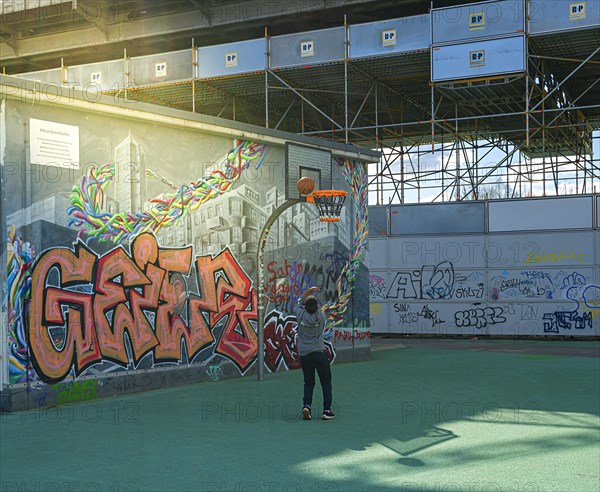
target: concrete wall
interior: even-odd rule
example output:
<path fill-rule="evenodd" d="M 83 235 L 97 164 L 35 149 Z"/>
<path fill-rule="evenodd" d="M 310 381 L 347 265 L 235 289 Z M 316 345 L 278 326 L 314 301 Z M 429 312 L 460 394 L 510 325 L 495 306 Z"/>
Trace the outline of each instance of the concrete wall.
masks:
<path fill-rule="evenodd" d="M 348 361 L 368 357 L 368 271 L 363 261 L 367 246 L 366 233 L 366 165 L 326 143 L 314 140 L 295 141 L 293 134 L 254 134 L 251 127 L 231 128 L 201 119 L 174 121 L 191 116 L 165 109 L 168 116 L 151 113 L 160 109 L 134 103 L 139 117 L 131 117 L 132 106 L 118 103 L 76 106 L 72 97 L 32 103 L 14 94 L 1 100 L 1 218 L 6 271 L 2 271 L 3 320 L 0 352 L 2 408 L 10 410 L 78 401 L 189 382 L 248 375 L 256 373 L 258 296 L 262 296 L 265 316 L 265 362 L 268 372 L 298 368 L 295 319 L 291 308 L 302 291 L 315 284 L 321 288 L 320 298 L 327 313 L 327 352 L 331 360 Z M 321 224 L 315 205 L 298 203 L 281 215 L 269 233 L 263 265 L 257 265 L 257 247 L 262 227 L 275 209 L 289 198 L 289 166 L 313 165 L 302 160 L 303 151 L 322 158 L 322 179 L 350 194 L 339 224 Z M 264 292 L 257 292 L 257 272 L 262 266 L 265 279 Z"/>

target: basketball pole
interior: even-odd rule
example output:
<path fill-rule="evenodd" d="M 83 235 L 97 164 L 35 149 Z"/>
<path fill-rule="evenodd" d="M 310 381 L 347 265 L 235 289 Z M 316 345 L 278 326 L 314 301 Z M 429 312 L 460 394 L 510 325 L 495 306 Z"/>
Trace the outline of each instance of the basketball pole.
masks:
<path fill-rule="evenodd" d="M 273 211 L 262 229 L 259 239 L 257 254 L 257 273 L 258 277 L 257 294 L 257 330 L 258 340 L 257 344 L 258 366 L 257 377 L 259 381 L 264 381 L 264 306 L 263 302 L 264 292 L 264 253 L 266 241 L 271 227 L 274 223 L 284 211 L 294 205 L 307 202 L 306 196 L 298 199 L 289 199 Z"/>

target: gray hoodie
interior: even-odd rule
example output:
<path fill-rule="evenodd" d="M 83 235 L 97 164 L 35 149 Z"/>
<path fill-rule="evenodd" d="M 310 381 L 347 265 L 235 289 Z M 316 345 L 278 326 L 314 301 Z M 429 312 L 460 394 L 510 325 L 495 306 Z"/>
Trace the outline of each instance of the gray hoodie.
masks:
<path fill-rule="evenodd" d="M 304 300 L 301 296 L 295 308 L 295 313 L 298 323 L 297 329 L 298 337 L 298 352 L 299 356 L 303 356 L 313 352 L 324 351 L 325 347 L 323 335 L 325 317 L 319 309 L 314 315 L 307 312 L 304 305 Z"/>

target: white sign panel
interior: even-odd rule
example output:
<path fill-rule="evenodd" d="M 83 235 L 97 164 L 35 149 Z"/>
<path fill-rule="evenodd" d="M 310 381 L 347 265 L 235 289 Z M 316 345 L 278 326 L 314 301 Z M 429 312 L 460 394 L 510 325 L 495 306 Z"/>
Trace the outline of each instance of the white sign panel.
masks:
<path fill-rule="evenodd" d="M 229 52 L 231 53 L 226 53 L 225 58 L 225 66 L 228 67 L 236 67 L 238 64 L 238 53 L 236 52 Z"/>
<path fill-rule="evenodd" d="M 30 163 L 39 165 L 75 169 L 79 169 L 79 127 L 75 126 L 30 118 Z"/>
<path fill-rule="evenodd" d="M 571 20 L 575 20 L 584 19 L 587 14 L 586 2 L 576 2 L 578 3 L 573 3 L 569 5 L 569 16 Z"/>
<path fill-rule="evenodd" d="M 489 202 L 489 232 L 495 232 L 525 230 L 546 230 L 585 229 L 593 227 L 592 198 L 588 197 L 568 197 L 541 199 L 532 199 Z"/>
<path fill-rule="evenodd" d="M 303 57 L 314 56 L 314 41 L 310 40 L 311 41 L 304 41 L 300 43 L 300 56 Z"/>
<path fill-rule="evenodd" d="M 521 35 L 499 39 L 484 40 L 450 45 L 432 47 L 432 80 L 436 82 L 449 80 L 468 79 L 522 72 L 525 70 L 525 37 Z"/>
<path fill-rule="evenodd" d="M 396 45 L 396 41 L 397 37 L 395 28 L 390 30 L 386 30 L 382 31 L 382 45 L 385 46 L 392 46 Z"/>
<path fill-rule="evenodd" d="M 155 64 L 155 76 L 158 77 L 166 77 L 167 73 L 167 63 L 165 62 L 160 62 Z"/>

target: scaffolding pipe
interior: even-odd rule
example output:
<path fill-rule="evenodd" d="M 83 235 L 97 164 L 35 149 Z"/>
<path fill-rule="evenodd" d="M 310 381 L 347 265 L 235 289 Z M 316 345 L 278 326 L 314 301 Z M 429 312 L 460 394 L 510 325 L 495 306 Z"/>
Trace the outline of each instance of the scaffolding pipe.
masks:
<path fill-rule="evenodd" d="M 195 41 L 192 37 L 192 112 L 196 113 L 196 78 L 197 68 L 198 64 L 196 60 L 196 54 Z"/>
<path fill-rule="evenodd" d="M 265 65 L 267 68 L 264 73 L 265 89 L 265 127 L 269 129 L 269 96 L 268 79 L 268 75 L 270 68 L 270 37 L 268 33 L 268 29 L 269 28 L 265 27 L 266 49 L 266 61 Z"/>
<path fill-rule="evenodd" d="M 344 62 L 344 117 L 345 139 L 345 143 L 349 143 L 348 124 L 349 115 L 348 102 L 348 70 L 349 48 L 349 28 L 346 15 L 344 15 L 345 42 L 344 51 L 345 49 Z"/>

